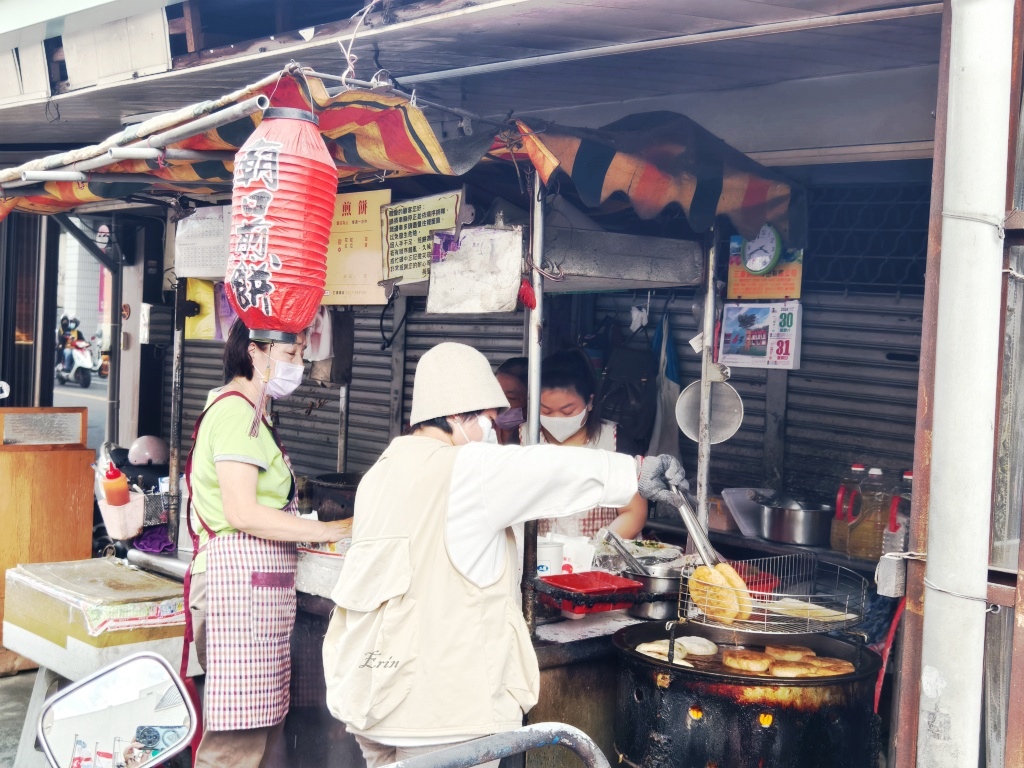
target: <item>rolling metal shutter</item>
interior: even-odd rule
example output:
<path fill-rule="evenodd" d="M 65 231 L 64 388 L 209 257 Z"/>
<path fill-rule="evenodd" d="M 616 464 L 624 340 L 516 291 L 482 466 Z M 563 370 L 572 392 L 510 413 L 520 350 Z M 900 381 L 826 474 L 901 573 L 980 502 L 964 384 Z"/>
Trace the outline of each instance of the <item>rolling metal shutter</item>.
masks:
<path fill-rule="evenodd" d="M 381 350 L 380 316 L 382 307 L 355 307 L 354 311 L 355 325 L 355 344 L 352 382 L 349 389 L 349 419 L 347 435 L 347 453 L 346 472 L 360 472 L 369 469 L 388 445 L 390 437 L 389 407 L 390 399 L 392 354 L 390 350 Z M 384 324 L 385 332 L 391 335 L 393 313 L 389 310 Z"/>
<path fill-rule="evenodd" d="M 893 295 L 850 295 L 816 292 L 803 297 L 802 359 L 800 370 L 788 372 L 784 465 L 785 489 L 793 494 L 828 502 L 844 471 L 856 461 L 880 467 L 893 475 L 912 466 L 915 426 L 922 305 L 921 298 Z M 766 374 L 763 370 L 733 367 L 730 381 L 744 400 L 744 418 L 740 431 L 728 441 L 712 447 L 710 477 L 714 492 L 726 487 L 757 487 L 763 482 Z M 700 377 L 700 360 L 686 342 L 698 332 L 689 306 L 695 293 L 688 289 L 677 291 L 667 309 L 685 385 Z M 596 319 L 612 314 L 622 327 L 628 328 L 630 306 L 640 302 L 631 294 L 604 294 L 597 299 Z M 682 460 L 691 475 L 696 467 L 696 444 L 681 436 Z M 651 299 L 651 327 L 660 321 L 662 305 L 671 294 L 660 291 Z"/>
<path fill-rule="evenodd" d="M 435 345 L 445 341 L 459 342 L 474 347 L 484 354 L 495 368 L 510 357 L 523 356 L 525 347 L 525 312 L 461 315 L 426 314 L 424 298 L 416 298 L 409 301 L 406 328 L 406 343 L 403 423 L 408 424 L 411 407 L 413 379 L 416 364 L 423 353 Z"/>
<path fill-rule="evenodd" d="M 339 391 L 305 383 L 290 397 L 274 402 L 274 411 L 281 440 L 287 449 L 296 473 L 302 475 L 314 475 L 336 471 L 340 412 L 339 407 Z M 182 450 L 187 452 L 192 446 L 191 434 L 195 422 L 205 405 L 209 391 L 223 384 L 223 342 L 189 340 L 185 343 L 184 358 L 182 421 Z M 167 385 L 164 410 L 164 419 L 169 435 L 170 413 L 170 386 Z M 169 383 L 172 354 L 165 357 L 165 372 Z"/>
<path fill-rule="evenodd" d="M 922 298 L 892 295 L 847 295 L 815 292 L 802 299 L 804 319 L 801 369 L 789 372 L 785 440 L 785 486 L 793 494 L 826 501 L 833 497 L 841 476 L 854 461 L 881 468 L 891 474 L 912 468 L 913 460 L 922 311 Z"/>
<path fill-rule="evenodd" d="M 759 486 L 763 476 L 766 374 L 764 370 L 733 368 L 730 382 L 743 398 L 744 416 L 740 430 L 729 441 L 713 446 L 711 453 L 710 481 L 713 488 Z M 651 340 L 664 311 L 668 311 L 672 336 L 680 365 L 683 387 L 700 378 L 701 358 L 687 343 L 700 332 L 690 307 L 698 291 L 693 288 L 683 288 L 672 291 L 661 290 L 652 293 L 649 312 L 649 334 Z M 612 315 L 627 335 L 630 321 L 630 307 L 640 304 L 646 305 L 646 294 L 641 297 L 632 293 L 599 294 L 595 308 L 595 322 L 607 315 Z M 688 475 L 695 476 L 697 461 L 697 445 L 680 433 L 681 458 Z M 644 333 L 640 332 L 633 338 L 632 347 L 649 344 Z"/>

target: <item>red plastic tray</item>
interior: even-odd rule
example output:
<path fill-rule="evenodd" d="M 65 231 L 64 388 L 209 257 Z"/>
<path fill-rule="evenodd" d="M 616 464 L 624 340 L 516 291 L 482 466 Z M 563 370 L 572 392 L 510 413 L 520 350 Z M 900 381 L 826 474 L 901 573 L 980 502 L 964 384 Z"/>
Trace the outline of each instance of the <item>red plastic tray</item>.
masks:
<path fill-rule="evenodd" d="M 590 595 L 612 595 L 638 592 L 644 585 L 640 582 L 600 571 L 587 572 L 540 577 L 542 581 L 567 591 Z M 592 606 L 574 605 L 571 600 L 558 601 L 547 595 L 541 595 L 544 602 L 559 608 L 564 612 L 578 615 L 628 608 L 632 602 L 616 602 L 598 603 Z"/>

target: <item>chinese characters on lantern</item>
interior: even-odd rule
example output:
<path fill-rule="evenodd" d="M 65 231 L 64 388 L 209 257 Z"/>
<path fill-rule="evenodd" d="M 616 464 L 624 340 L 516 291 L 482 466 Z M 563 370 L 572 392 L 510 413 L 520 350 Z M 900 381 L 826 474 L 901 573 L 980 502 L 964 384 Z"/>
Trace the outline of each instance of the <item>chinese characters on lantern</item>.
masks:
<path fill-rule="evenodd" d="M 424 281 L 429 278 L 434 231 L 452 229 L 456 226 L 456 217 L 464 195 L 461 190 L 408 201 L 387 206 L 382 210 L 382 228 L 386 234 L 384 260 L 384 277 L 389 279 L 401 276 L 404 284 Z"/>
<path fill-rule="evenodd" d="M 242 198 L 242 217 L 235 221 L 232 235 L 236 236 L 233 255 L 238 262 L 230 277 L 236 299 L 242 311 L 255 307 L 269 317 L 274 314 L 270 296 L 274 290 L 273 273 L 281 268 L 281 260 L 269 250 L 270 231 L 273 225 L 266 217 L 278 186 L 279 156 L 282 144 L 260 139 L 235 159 L 234 187 L 251 190 Z"/>
<path fill-rule="evenodd" d="M 381 208 L 391 202 L 391 190 L 377 190 L 341 194 L 337 195 L 328 248 L 326 293 L 322 303 L 330 305 L 384 305 L 386 301 L 383 288 L 376 284 L 383 278 L 382 253 Z"/>

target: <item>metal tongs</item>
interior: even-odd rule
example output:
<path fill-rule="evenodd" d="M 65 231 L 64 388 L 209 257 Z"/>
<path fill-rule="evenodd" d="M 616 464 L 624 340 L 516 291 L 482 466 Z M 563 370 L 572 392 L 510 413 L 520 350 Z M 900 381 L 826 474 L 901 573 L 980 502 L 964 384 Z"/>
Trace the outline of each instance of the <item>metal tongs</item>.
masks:
<path fill-rule="evenodd" d="M 675 495 L 678 508 L 685 526 L 697 552 L 701 559 L 707 567 L 714 568 L 716 564 L 725 562 L 713 547 L 704 528 L 700 524 L 698 519 L 693 509 L 683 493 L 674 486 L 670 486 Z"/>
<path fill-rule="evenodd" d="M 646 576 L 651 576 L 646 566 L 641 563 L 629 550 L 621 538 L 611 530 L 605 530 L 605 540 L 611 544 L 625 560 L 631 571 Z"/>

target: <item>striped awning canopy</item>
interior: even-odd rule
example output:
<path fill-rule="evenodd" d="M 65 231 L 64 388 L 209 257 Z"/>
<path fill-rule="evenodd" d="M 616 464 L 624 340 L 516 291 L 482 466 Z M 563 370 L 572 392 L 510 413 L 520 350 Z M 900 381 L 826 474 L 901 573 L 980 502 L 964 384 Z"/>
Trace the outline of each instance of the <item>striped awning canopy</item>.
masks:
<path fill-rule="evenodd" d="M 802 191 L 777 173 L 764 168 L 683 115 L 667 112 L 635 114 L 597 130 L 579 129 L 528 119 L 506 126 L 477 121 L 471 134 L 440 138 L 422 110 L 405 95 L 386 89 L 351 88 L 327 90 L 322 80 L 291 64 L 287 69 L 223 97 L 162 114 L 110 137 L 101 144 L 43 158 L 0 172 L 0 220 L 13 211 L 57 213 L 88 203 L 125 198 L 142 192 L 202 195 L 230 191 L 233 175 L 233 155 L 263 118 L 259 111 L 167 145 L 164 149 L 192 151 L 188 158 L 174 157 L 174 152 L 148 159 L 121 159 L 85 173 L 79 180 L 28 182 L 21 177 L 25 171 L 76 171 L 120 148 L 147 148 L 159 135 L 263 95 L 273 107 L 316 108 L 321 132 L 336 163 L 341 184 L 380 182 L 391 177 L 428 174 L 454 176 L 463 175 L 482 160 L 529 160 L 548 184 L 560 174 L 568 175 L 586 207 L 598 208 L 614 196 L 627 200 L 641 218 L 653 218 L 669 205 L 680 205 L 694 231 L 705 231 L 719 214 L 727 216 L 741 234 L 751 238 L 766 221 L 776 226 L 789 246 L 800 247 L 807 236 Z"/>
<path fill-rule="evenodd" d="M 122 160 L 88 173 L 82 181 L 48 181 L 23 187 L 22 173 L 26 171 L 75 170 L 75 165 L 106 155 L 112 148 L 148 146 L 146 139 L 262 94 L 269 98 L 272 106 L 306 109 L 315 104 L 320 130 L 336 162 L 340 182 L 379 181 L 389 177 L 425 174 L 459 176 L 473 167 L 494 144 L 498 126 L 476 125 L 473 134 L 444 140 L 435 133 L 423 111 L 403 96 L 361 88 L 330 94 L 320 79 L 294 71 L 282 72 L 219 99 L 187 107 L 131 127 L 94 146 L 36 160 L 16 168 L 0 170 L 0 220 L 13 210 L 41 213 L 58 213 L 86 203 L 124 198 L 147 190 L 205 194 L 230 190 L 234 166 L 229 154 L 242 145 L 263 117 L 261 111 L 169 145 L 165 149 L 208 151 L 212 159 L 173 160 L 168 158 Z"/>
<path fill-rule="evenodd" d="M 527 119 L 518 122 L 524 150 L 546 184 L 562 173 L 570 178 L 585 206 L 597 208 L 617 194 L 626 197 L 641 219 L 651 219 L 673 203 L 681 207 L 694 231 L 704 232 L 718 216 L 727 216 L 742 236 L 753 237 L 766 222 L 775 226 L 790 247 L 804 247 L 806 238 L 806 205 L 802 190 L 782 176 L 762 166 L 683 115 L 670 112 L 637 113 L 596 130 L 579 129 Z"/>

